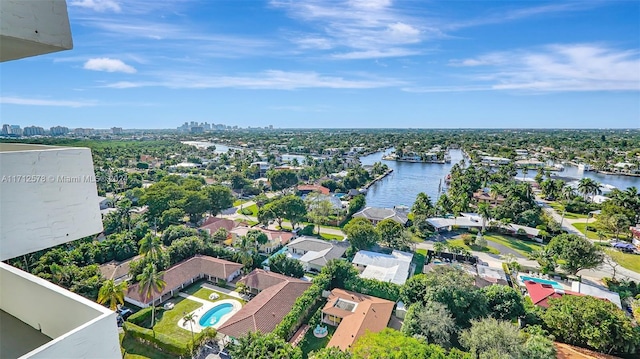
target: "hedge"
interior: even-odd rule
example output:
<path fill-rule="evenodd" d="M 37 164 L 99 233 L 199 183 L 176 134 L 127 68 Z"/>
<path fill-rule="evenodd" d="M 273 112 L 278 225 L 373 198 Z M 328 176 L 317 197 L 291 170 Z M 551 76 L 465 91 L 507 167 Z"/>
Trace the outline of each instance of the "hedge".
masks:
<path fill-rule="evenodd" d="M 321 274 L 314 278 L 314 282 L 295 302 L 291 310 L 276 327 L 273 332 L 275 334 L 287 342 L 301 324 L 309 320 L 309 317 L 315 313 L 323 302 L 322 292 L 329 289 L 330 279 Z"/>
<path fill-rule="evenodd" d="M 394 283 L 381 281 L 373 279 L 355 277 L 349 280 L 345 284 L 345 289 L 351 291 L 369 295 L 396 302 L 399 299 L 401 286 Z"/>
<path fill-rule="evenodd" d="M 139 326 L 144 326 L 142 325 L 146 322 L 150 323 L 150 319 L 152 315 L 152 308 L 150 305 L 149 307 L 142 309 L 128 317 L 127 321 Z M 161 309 L 157 308 L 156 309 L 156 317 L 158 313 L 158 311 Z"/>
<path fill-rule="evenodd" d="M 166 353 L 180 356 L 189 355 L 190 353 L 190 342 L 185 345 L 170 337 L 161 333 L 157 333 L 150 329 L 144 328 L 130 322 L 125 322 L 123 325 L 123 330 L 125 331 L 125 335 L 130 335 L 134 338 L 144 343 L 147 343 Z"/>

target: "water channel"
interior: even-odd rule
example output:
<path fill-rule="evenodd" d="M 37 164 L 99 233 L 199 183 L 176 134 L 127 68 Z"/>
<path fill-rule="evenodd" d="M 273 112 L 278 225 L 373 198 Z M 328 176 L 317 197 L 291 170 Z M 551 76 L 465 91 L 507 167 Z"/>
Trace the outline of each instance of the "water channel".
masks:
<path fill-rule="evenodd" d="M 360 158 L 362 165 L 370 165 L 380 161 L 393 170 L 392 174 L 371 186 L 366 195 L 367 206 L 384 207 L 390 208 L 397 205 L 411 206 L 419 192 L 425 192 L 435 204 L 438 197 L 439 186 L 444 185 L 441 181 L 450 171 L 452 165 L 459 162 L 463 157 L 461 150 L 450 150 L 452 162 L 445 164 L 438 164 L 399 162 L 382 160 L 382 156 L 394 150 L 390 149 L 383 152 L 378 152 Z M 578 180 L 584 177 L 591 178 L 602 184 L 610 185 L 623 190 L 633 185 L 640 190 L 640 177 L 601 174 L 596 172 L 580 171 L 577 167 L 566 165 L 564 172 L 555 172 L 558 176 L 574 178 Z M 535 177 L 536 171 L 530 170 L 526 177 Z M 518 176 L 522 177 L 520 170 Z"/>

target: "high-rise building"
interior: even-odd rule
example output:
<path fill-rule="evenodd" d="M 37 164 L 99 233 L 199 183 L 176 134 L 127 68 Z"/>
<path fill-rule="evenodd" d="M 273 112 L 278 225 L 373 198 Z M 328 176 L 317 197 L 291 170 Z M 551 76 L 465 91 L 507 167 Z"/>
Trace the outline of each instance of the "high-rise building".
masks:
<path fill-rule="evenodd" d="M 69 128 L 61 126 L 50 127 L 50 135 L 53 136 L 63 136 L 69 133 Z"/>
<path fill-rule="evenodd" d="M 82 238 L 103 231 L 95 182 L 91 180 L 95 174 L 90 150 L 86 148 L 70 148 L 23 144 L 11 144 L 1 143 L 0 148 L 0 209 L 0 261 L 6 260 Z M 116 316 L 113 311 L 34 275 L 0 262 L 0 358 L 121 358 Z M 66 4 L 65 0 L 40 0 L 36 1 L 0 1 L 0 61 L 14 60 L 73 48 Z M 3 133 L 10 131 L 10 126 L 3 126 Z"/>
<path fill-rule="evenodd" d="M 117 135 L 122 134 L 123 132 L 123 128 L 121 127 L 113 127 L 111 128 L 112 134 Z"/>
<path fill-rule="evenodd" d="M 41 136 L 45 134 L 44 128 L 37 126 L 28 126 L 23 129 L 23 135 L 26 136 Z"/>

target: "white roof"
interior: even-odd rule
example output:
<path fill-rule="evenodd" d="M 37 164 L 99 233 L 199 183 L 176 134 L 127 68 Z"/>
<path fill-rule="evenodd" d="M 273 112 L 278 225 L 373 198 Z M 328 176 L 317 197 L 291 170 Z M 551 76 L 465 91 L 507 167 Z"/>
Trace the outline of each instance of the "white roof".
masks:
<path fill-rule="evenodd" d="M 386 254 L 368 251 L 360 251 L 356 253 L 352 263 L 362 265 L 366 267 L 360 276 L 364 278 L 376 279 L 382 281 L 395 283 L 399 285 L 404 284 L 409 275 L 410 265 L 414 254 L 395 250 L 390 254 Z"/>
<path fill-rule="evenodd" d="M 433 218 L 428 218 L 427 222 L 435 228 L 437 229 L 442 228 L 453 226 L 470 227 L 479 227 L 483 226 L 481 220 L 476 221 L 469 217 L 444 218 L 439 218 L 435 217 Z"/>
<path fill-rule="evenodd" d="M 591 296 L 599 298 L 606 299 L 613 303 L 620 308 L 622 308 L 619 294 L 615 292 L 609 291 L 605 289 L 580 282 L 574 281 L 572 284 L 572 291 Z"/>
<path fill-rule="evenodd" d="M 520 230 L 518 229 L 523 229 L 528 235 L 532 235 L 537 237 L 539 234 L 540 230 L 532 227 L 530 227 L 514 224 L 510 224 L 509 226 L 513 228 L 516 231 Z"/>

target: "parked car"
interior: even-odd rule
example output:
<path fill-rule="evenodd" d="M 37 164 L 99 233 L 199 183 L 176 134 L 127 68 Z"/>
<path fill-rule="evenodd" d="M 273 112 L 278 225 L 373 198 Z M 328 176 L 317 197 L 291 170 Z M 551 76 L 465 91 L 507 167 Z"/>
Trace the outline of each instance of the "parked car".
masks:
<path fill-rule="evenodd" d="M 131 309 L 124 307 L 122 307 L 117 310 L 117 312 L 125 321 L 131 314 L 132 316 L 133 312 Z"/>

